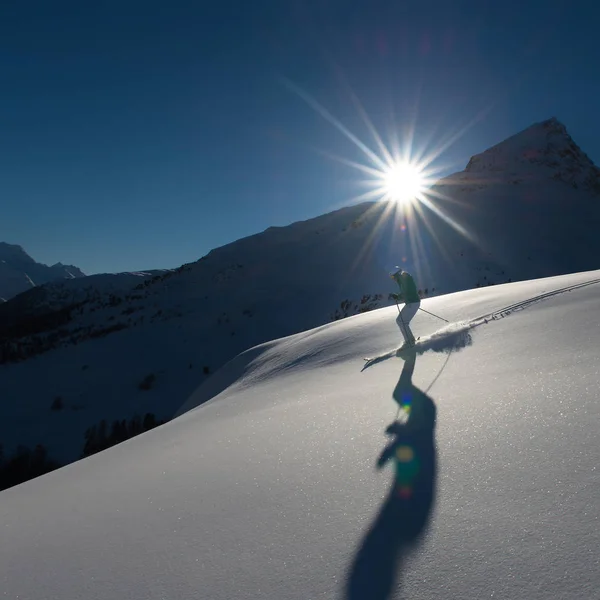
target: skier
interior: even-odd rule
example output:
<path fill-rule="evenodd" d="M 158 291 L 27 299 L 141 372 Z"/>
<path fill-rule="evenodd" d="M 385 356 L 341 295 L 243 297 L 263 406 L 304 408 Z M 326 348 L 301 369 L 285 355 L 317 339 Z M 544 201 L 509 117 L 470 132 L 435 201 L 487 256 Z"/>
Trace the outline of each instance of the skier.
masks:
<path fill-rule="evenodd" d="M 415 345 L 415 338 L 409 326 L 410 321 L 416 314 L 420 306 L 420 299 L 415 282 L 411 275 L 401 269 L 389 276 L 398 284 L 400 290 L 400 294 L 391 294 L 397 303 L 404 302 L 405 305 L 399 313 L 396 321 L 405 341 L 404 346 L 410 347 Z"/>

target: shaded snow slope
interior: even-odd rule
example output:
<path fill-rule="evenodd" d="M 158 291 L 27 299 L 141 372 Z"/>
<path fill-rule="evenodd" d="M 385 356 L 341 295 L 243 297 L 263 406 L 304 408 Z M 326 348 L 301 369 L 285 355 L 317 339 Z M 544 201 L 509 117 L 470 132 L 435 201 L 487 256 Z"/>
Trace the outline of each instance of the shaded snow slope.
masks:
<path fill-rule="evenodd" d="M 121 445 L 0 494 L 0 580 L 6 597 L 42 598 L 215 599 L 278 599 L 335 598 L 376 600 L 492 597 L 536 600 L 591 599 L 600 584 L 596 551 L 600 544 L 598 405 L 600 283 L 577 287 L 600 278 L 596 272 L 470 291 L 431 300 L 424 306 L 454 322 L 471 321 L 470 343 L 456 348 L 451 335 L 445 351 L 390 358 L 362 371 L 363 357 L 396 346 L 395 306 L 365 314 L 254 348 L 229 363 L 209 384 L 221 377 L 221 390 L 197 390 L 180 418 Z M 413 480 L 420 505 L 398 502 L 399 494 L 388 495 L 395 471 L 390 464 L 377 472 L 375 462 L 399 431 L 409 431 L 402 440 L 417 452 L 423 468 Z M 412 408 L 413 429 L 396 426 L 384 435 L 398 411 L 393 395 Z M 420 312 L 413 329 L 424 335 L 439 329 L 435 319 Z"/>
<path fill-rule="evenodd" d="M 86 276 L 81 270 L 74 266 L 60 263 L 50 266 L 34 261 L 19 245 L 9 244 L 0 241 L 0 297 L 7 300 L 31 288 L 54 280 L 79 278 Z"/>
<path fill-rule="evenodd" d="M 482 153 L 471 158 L 465 170 L 441 180 L 432 190 L 446 216 L 471 237 L 472 245 L 461 242 L 462 234 L 440 227 L 443 220 L 432 216 L 430 220 L 442 247 L 459 249 L 462 261 L 485 257 L 487 263 L 479 281 L 482 286 L 491 281 L 498 281 L 499 270 L 514 280 L 535 278 L 563 273 L 595 269 L 599 267 L 600 239 L 596 234 L 600 221 L 600 171 L 572 140 L 563 124 L 553 118 L 532 126 Z M 456 256 L 452 252 L 448 265 L 449 272 L 454 271 Z"/>

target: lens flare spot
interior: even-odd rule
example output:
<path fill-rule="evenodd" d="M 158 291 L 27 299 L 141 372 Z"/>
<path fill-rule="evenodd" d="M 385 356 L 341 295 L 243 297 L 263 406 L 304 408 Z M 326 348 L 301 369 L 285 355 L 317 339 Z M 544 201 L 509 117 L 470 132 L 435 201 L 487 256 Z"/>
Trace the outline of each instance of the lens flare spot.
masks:
<path fill-rule="evenodd" d="M 412 403 L 412 399 L 410 395 L 404 395 L 401 399 L 400 403 L 403 410 L 404 410 L 408 413 L 410 413 Z"/>
<path fill-rule="evenodd" d="M 403 499 L 409 499 L 412 495 L 412 488 L 408 486 L 399 486 L 397 490 L 398 496 Z"/>
<path fill-rule="evenodd" d="M 404 463 L 412 461 L 414 457 L 414 453 L 413 449 L 409 446 L 401 446 L 397 449 L 396 454 L 398 461 Z"/>

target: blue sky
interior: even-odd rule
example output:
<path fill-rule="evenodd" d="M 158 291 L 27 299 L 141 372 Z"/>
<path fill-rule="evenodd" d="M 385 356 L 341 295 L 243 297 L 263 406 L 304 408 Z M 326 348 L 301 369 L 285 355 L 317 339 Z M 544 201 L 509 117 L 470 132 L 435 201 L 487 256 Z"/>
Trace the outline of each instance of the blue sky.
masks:
<path fill-rule="evenodd" d="M 413 147 L 430 151 L 459 132 L 465 131 L 434 163 L 442 175 L 464 168 L 469 157 L 533 123 L 556 115 L 586 153 L 600 165 L 600 79 L 594 66 L 600 62 L 596 25 L 600 11 L 593 2 L 401 1 L 306 0 L 161 2 L 61 2 L 7 0 L 0 7 L 0 240 L 20 244 L 38 261 L 74 263 L 88 273 L 172 267 L 198 259 L 210 249 L 249 234 L 335 209 L 365 190 L 358 183 L 360 173 L 327 157 L 327 153 L 366 163 L 365 155 L 285 84 L 288 80 L 313 97 L 369 147 L 377 148 L 351 97 L 353 92 L 386 142 L 396 135 L 403 144 L 414 128 Z"/>

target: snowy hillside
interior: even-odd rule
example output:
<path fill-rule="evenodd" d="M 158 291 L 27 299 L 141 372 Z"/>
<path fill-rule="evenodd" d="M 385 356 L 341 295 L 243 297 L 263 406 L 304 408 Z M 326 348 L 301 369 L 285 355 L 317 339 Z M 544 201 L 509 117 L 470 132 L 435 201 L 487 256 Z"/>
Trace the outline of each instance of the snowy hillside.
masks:
<path fill-rule="evenodd" d="M 387 272 L 398 263 L 413 272 L 424 297 L 494 284 L 599 268 L 600 240 L 597 234 L 600 212 L 597 171 L 556 119 L 537 124 L 472 159 L 465 170 L 439 182 L 431 193 L 431 201 L 446 218 L 422 205 L 422 215 L 406 215 L 383 202 L 357 205 L 284 227 L 275 227 L 216 249 L 198 261 L 170 271 L 98 276 L 35 288 L 0 306 L 0 441 L 6 449 L 43 443 L 57 460 L 70 462 L 81 455 L 86 430 L 104 420 L 126 419 L 151 412 L 158 418 L 170 418 L 192 390 L 238 353 L 259 344 L 389 304 L 388 294 L 395 290 Z"/>
<path fill-rule="evenodd" d="M 600 542 L 600 488 L 597 391 L 600 368 L 600 271 L 466 291 L 426 300 L 422 307 L 449 320 L 455 325 L 413 354 L 393 355 L 364 369 L 364 359 L 397 346 L 396 307 L 384 308 L 252 348 L 234 359 L 191 395 L 175 420 L 118 446 L 1 493 L 0 582 L 7 598 L 110 598 L 187 600 L 191 598 L 304 600 L 309 598 L 434 600 L 438 598 L 530 600 L 590 600 L 600 587 L 597 553 Z M 437 319 L 419 311 L 413 330 L 424 336 L 440 329 Z"/>
<path fill-rule="evenodd" d="M 0 242 L 0 297 L 5 301 L 31 288 L 54 280 L 78 278 L 86 276 L 81 270 L 71 265 L 64 265 L 60 263 L 50 266 L 36 262 L 25 252 L 21 246 Z"/>

